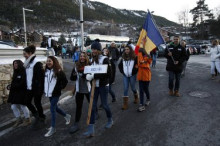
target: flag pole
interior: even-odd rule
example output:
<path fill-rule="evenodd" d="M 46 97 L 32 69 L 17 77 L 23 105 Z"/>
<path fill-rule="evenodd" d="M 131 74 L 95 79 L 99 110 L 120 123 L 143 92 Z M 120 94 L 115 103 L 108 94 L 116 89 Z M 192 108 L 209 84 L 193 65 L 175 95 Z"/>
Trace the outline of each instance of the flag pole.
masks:
<path fill-rule="evenodd" d="M 158 27 L 153 16 L 154 15 L 150 15 L 153 17 L 151 17 L 155 26 L 157 27 L 155 28 L 159 31 Z M 173 56 L 170 56 L 172 59 L 175 65 L 175 60 L 174 60 Z M 151 14 L 150 10 L 148 8 L 148 13 Z M 166 42 L 164 40 L 162 36 L 163 41 L 164 41 L 166 46 L 167 46 Z M 170 51 L 168 47 L 167 49 L 170 54 Z"/>

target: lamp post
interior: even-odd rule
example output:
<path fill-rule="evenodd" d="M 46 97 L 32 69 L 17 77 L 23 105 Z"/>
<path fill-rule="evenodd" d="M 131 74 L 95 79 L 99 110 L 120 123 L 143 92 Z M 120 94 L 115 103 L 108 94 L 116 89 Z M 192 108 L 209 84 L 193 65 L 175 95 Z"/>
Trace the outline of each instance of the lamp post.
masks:
<path fill-rule="evenodd" d="M 80 0 L 80 16 L 81 30 L 81 51 L 84 50 L 84 33 L 83 22 L 84 24 L 83 15 L 83 9 L 82 0 Z"/>
<path fill-rule="evenodd" d="M 23 16 L 24 24 L 24 28 L 25 42 L 25 48 L 27 45 L 27 38 L 26 25 L 25 15 L 25 11 L 28 11 L 33 12 L 33 10 L 23 8 Z"/>

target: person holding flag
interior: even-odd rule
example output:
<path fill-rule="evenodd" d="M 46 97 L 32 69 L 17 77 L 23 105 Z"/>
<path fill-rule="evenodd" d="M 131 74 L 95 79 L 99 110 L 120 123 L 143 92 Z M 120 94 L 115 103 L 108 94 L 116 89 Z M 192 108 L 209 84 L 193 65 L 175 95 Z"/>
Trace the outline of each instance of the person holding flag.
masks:
<path fill-rule="evenodd" d="M 181 73 L 183 69 L 183 67 L 182 63 L 185 61 L 186 57 L 186 52 L 185 48 L 182 47 L 179 42 L 179 36 L 174 36 L 173 41 L 165 50 L 165 55 L 163 55 L 167 58 L 167 62 L 166 69 L 169 73 L 169 81 L 168 85 L 169 89 L 169 95 L 172 96 L 174 96 L 173 95 L 178 97 L 180 96 L 179 91 L 180 85 L 180 81 Z M 174 85 L 174 77 L 175 79 L 175 88 Z"/>
<path fill-rule="evenodd" d="M 164 41 L 154 22 L 150 12 L 148 11 L 147 17 L 144 24 L 140 34 L 140 36 L 138 40 L 137 45 L 135 49 L 135 53 L 138 57 L 138 72 L 137 79 L 139 80 L 140 100 L 140 106 L 137 110 L 141 112 L 145 110 L 144 101 L 144 93 L 146 94 L 147 98 L 147 100 L 145 104 L 146 105 L 148 106 L 150 103 L 149 85 L 151 78 L 150 63 L 151 65 L 152 59 L 149 54 L 150 54 L 150 52 L 161 44 L 164 44 Z"/>

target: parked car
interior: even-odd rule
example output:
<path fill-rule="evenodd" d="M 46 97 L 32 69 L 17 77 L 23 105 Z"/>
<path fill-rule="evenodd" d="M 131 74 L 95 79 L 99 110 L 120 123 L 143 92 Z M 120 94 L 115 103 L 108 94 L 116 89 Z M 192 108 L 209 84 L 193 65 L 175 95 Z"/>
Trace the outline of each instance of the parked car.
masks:
<path fill-rule="evenodd" d="M 18 47 L 13 41 L 9 40 L 0 40 L 0 44 L 5 45 L 6 45 L 17 48 Z"/>
<path fill-rule="evenodd" d="M 158 46 L 158 57 L 163 57 L 165 52 L 166 46 L 166 44 L 162 44 Z"/>

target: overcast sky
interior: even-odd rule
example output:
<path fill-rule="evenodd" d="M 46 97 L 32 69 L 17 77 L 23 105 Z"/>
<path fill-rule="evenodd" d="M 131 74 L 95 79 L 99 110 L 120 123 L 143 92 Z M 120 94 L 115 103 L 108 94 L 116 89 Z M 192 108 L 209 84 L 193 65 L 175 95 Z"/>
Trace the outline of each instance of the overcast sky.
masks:
<path fill-rule="evenodd" d="M 109 5 L 113 7 L 121 9 L 136 10 L 142 10 L 147 11 L 148 8 L 150 11 L 154 11 L 154 14 L 157 15 L 167 18 L 169 20 L 176 22 L 178 22 L 178 14 L 179 12 L 187 9 L 189 10 L 195 7 L 198 0 L 89 0 L 92 1 L 98 1 Z M 211 9 L 220 8 L 220 0 L 206 0 L 205 3 L 208 4 L 209 9 Z M 190 16 L 189 16 L 190 18 L 192 17 Z"/>

